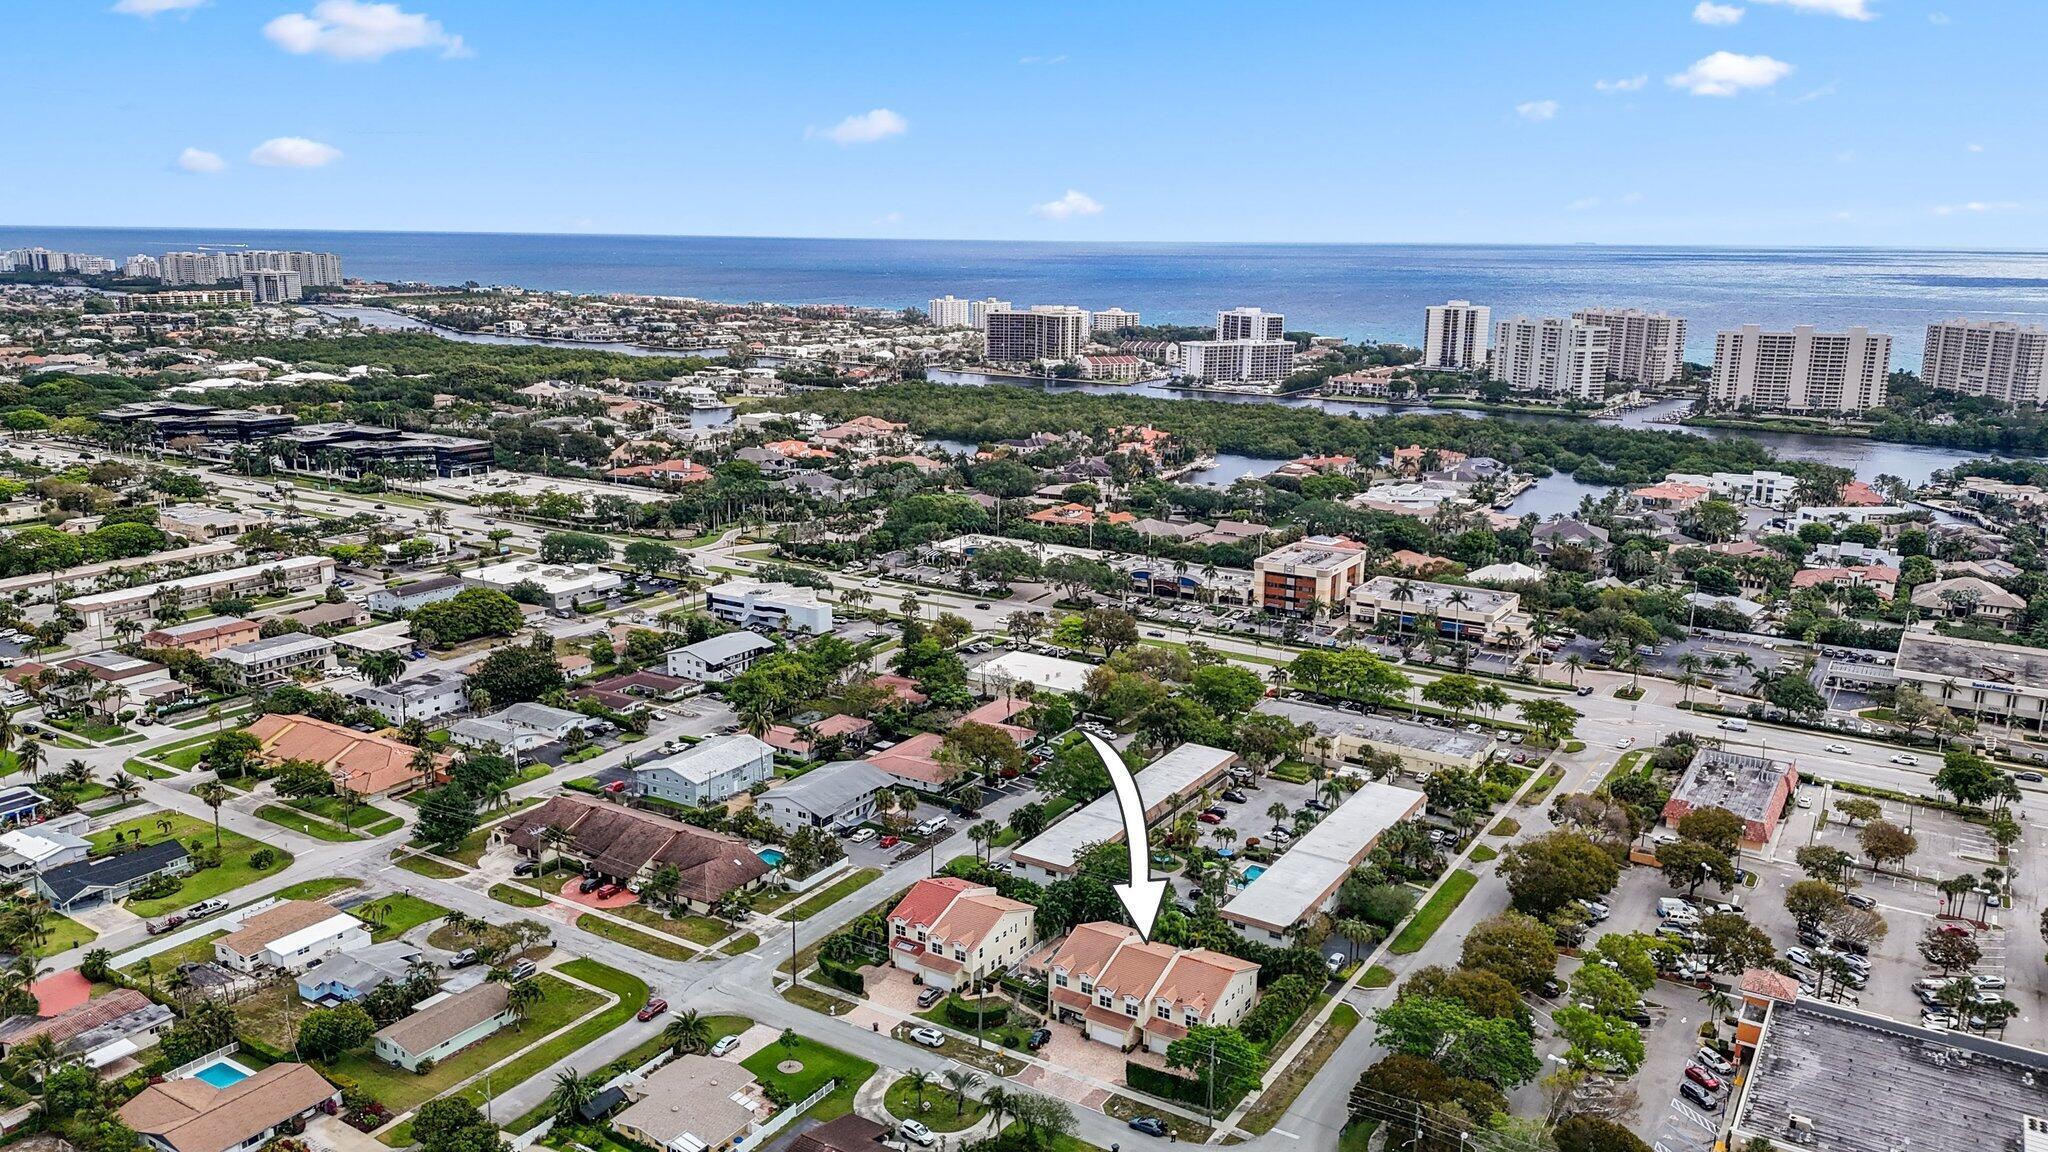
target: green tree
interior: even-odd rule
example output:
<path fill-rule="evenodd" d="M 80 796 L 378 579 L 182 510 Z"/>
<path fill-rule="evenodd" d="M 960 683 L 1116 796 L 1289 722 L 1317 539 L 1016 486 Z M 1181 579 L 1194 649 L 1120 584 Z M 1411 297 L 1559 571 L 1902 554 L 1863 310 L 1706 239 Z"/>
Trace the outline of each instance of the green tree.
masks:
<path fill-rule="evenodd" d="M 1517 911 L 1499 913 L 1475 925 L 1465 937 L 1460 962 L 1464 967 L 1493 972 L 1521 989 L 1528 990 L 1538 987 L 1551 977 L 1556 968 L 1557 952 L 1555 937 L 1551 929 L 1536 918 Z"/>
<path fill-rule="evenodd" d="M 1505 1088 L 1528 1082 L 1542 1072 L 1531 1033 L 1519 1020 L 1480 1017 L 1458 1001 L 1420 996 L 1405 996 L 1375 1013 L 1376 1042 L 1389 1050 L 1433 1059 L 1452 1075 L 1476 1079 Z"/>
<path fill-rule="evenodd" d="M 368 1042 L 377 1030 L 377 1024 L 363 1008 L 352 1002 L 333 1008 L 315 1008 L 302 1018 L 297 1033 L 297 1048 L 302 1056 L 318 1060 L 332 1060 Z"/>
<path fill-rule="evenodd" d="M 1567 1041 L 1566 1061 L 1576 1067 L 1591 1067 L 1632 1076 L 1641 1066 L 1645 1053 L 1640 1031 L 1628 1021 L 1596 1012 L 1573 1004 L 1556 1010 L 1552 1017 L 1556 1032 Z"/>
<path fill-rule="evenodd" d="M 1496 868 L 1505 879 L 1516 910 L 1538 916 L 1548 915 L 1578 899 L 1591 899 L 1609 892 L 1619 878 L 1619 865 L 1608 851 L 1581 833 L 1560 829 L 1520 843 L 1503 854 Z"/>

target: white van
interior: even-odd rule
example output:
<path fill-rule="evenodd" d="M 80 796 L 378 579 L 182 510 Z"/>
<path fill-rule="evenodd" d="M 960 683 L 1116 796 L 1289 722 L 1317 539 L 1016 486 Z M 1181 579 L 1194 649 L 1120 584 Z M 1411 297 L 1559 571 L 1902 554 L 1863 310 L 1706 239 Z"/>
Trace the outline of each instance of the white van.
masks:
<path fill-rule="evenodd" d="M 1750 728 L 1746 719 L 1730 718 L 1721 721 L 1718 725 L 1719 729 L 1736 732 L 1746 732 Z"/>
<path fill-rule="evenodd" d="M 1688 903 L 1680 898 L 1666 897 L 1657 900 L 1657 912 L 1660 918 L 1697 918 L 1697 911 Z"/>

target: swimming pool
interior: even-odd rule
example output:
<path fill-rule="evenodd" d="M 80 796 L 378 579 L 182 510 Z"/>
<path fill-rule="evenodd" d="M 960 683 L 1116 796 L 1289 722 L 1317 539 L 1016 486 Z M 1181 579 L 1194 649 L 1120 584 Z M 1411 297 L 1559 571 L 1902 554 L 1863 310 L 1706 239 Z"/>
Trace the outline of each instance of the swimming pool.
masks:
<path fill-rule="evenodd" d="M 216 1088 L 225 1089 L 253 1074 L 250 1070 L 231 1059 L 222 1058 L 196 1070 L 189 1074 L 190 1078 L 199 1079 Z"/>
<path fill-rule="evenodd" d="M 1246 867 L 1243 873 L 1243 879 L 1246 884 L 1255 880 L 1267 870 L 1263 865 L 1253 864 Z"/>
<path fill-rule="evenodd" d="M 780 867 L 784 861 L 785 855 L 781 850 L 773 848 L 764 848 L 757 850 L 757 856 L 771 868 Z"/>

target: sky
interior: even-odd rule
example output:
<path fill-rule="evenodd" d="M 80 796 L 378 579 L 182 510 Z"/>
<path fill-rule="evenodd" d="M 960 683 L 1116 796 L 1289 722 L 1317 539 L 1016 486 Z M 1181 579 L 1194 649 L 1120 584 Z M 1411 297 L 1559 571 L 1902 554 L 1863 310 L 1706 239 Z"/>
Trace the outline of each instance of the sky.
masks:
<path fill-rule="evenodd" d="M 1058 240 L 1776 245 L 2048 249 L 2048 152 L 2039 142 L 2048 5 L 2040 0 L 1380 0 L 1374 3 L 877 4 L 604 0 L 0 0 L 0 24 L 35 74 L 18 71 L 0 120 L 16 160 L 0 181 L 0 221 L 8 224 Z"/>

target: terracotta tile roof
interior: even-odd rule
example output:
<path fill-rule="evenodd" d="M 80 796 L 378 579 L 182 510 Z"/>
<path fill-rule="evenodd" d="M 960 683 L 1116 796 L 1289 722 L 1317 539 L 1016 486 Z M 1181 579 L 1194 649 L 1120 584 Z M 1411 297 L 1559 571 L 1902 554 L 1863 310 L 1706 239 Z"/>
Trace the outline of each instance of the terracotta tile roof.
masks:
<path fill-rule="evenodd" d="M 1016 912 L 1034 912 L 1034 906 L 990 892 L 964 894 L 946 909 L 931 930 L 933 939 L 962 945 L 971 949 L 981 946 L 989 934 L 995 930 L 1004 918 Z"/>
<path fill-rule="evenodd" d="M 681 895 L 705 904 L 766 875 L 769 869 L 745 841 L 641 811 L 577 797 L 557 796 L 535 809 L 515 816 L 504 824 L 506 838 L 523 852 L 538 854 L 543 830 L 553 825 L 570 834 L 569 850 L 609 875 L 632 878 L 651 865 L 674 864 L 682 874 Z"/>
<path fill-rule="evenodd" d="M 1127 926 L 1105 922 L 1092 922 L 1076 926 L 1045 963 L 1045 968 L 1066 970 L 1072 980 L 1084 974 L 1094 979 L 1106 970 L 1120 948 L 1139 937 L 1135 930 Z"/>
<path fill-rule="evenodd" d="M 1149 998 L 1165 971 L 1174 962 L 1176 950 L 1167 944 L 1140 942 L 1128 943 L 1119 950 L 1108 967 L 1096 980 L 1098 992 L 1106 987 L 1120 997 L 1134 997 L 1142 1001 Z"/>
<path fill-rule="evenodd" d="M 297 714 L 265 714 L 246 728 L 259 742 L 263 758 L 270 763 L 301 759 L 322 765 L 335 777 L 336 785 L 361 794 L 380 794 L 406 786 L 419 776 L 412 763 L 417 749 L 401 742 Z M 436 773 L 443 774 L 454 756 L 445 752 L 436 755 Z"/>
<path fill-rule="evenodd" d="M 930 929 L 953 902 L 965 893 L 976 891 L 993 891 L 956 877 L 943 876 L 919 879 L 886 917 L 892 922 Z"/>
<path fill-rule="evenodd" d="M 0 1043 L 11 1049 L 39 1035 L 47 1035 L 60 1047 L 74 1037 L 126 1015 L 149 1007 L 152 1001 L 142 993 L 131 989 L 118 988 L 99 998 L 89 1000 L 57 1015 L 44 1018 L 26 1018 L 27 1022 L 18 1027 L 0 1034 Z"/>
<path fill-rule="evenodd" d="M 1782 1002 L 1789 1003 L 1796 1001 L 1798 993 L 1798 983 L 1793 977 L 1767 969 L 1749 969 L 1742 975 L 1739 986 L 1742 992 L 1765 997 Z"/>
<path fill-rule="evenodd" d="M 942 763 L 935 757 L 944 738 L 938 733 L 920 733 L 888 749 L 870 753 L 864 759 L 886 773 L 937 786 L 946 784 L 960 773 L 956 766 Z"/>
<path fill-rule="evenodd" d="M 1242 972 L 1258 969 L 1257 964 L 1207 949 L 1195 949 L 1180 953 L 1160 981 L 1153 998 L 1167 1000 L 1177 1009 L 1189 1006 L 1205 1019 L 1220 1001 L 1230 982 Z"/>
<path fill-rule="evenodd" d="M 312 1109 L 335 1094 L 336 1089 L 309 1065 L 281 1062 L 221 1090 L 196 1079 L 173 1080 L 150 1086 L 118 1110 L 121 1119 L 137 1132 L 152 1136 L 179 1152 L 227 1152 L 284 1121 Z"/>
<path fill-rule="evenodd" d="M 924 704 L 929 697 L 921 691 L 915 680 L 893 673 L 887 673 L 871 677 L 868 683 L 888 689 L 901 701 L 914 706 Z"/>
<path fill-rule="evenodd" d="M 338 916 L 347 915 L 330 905 L 318 901 L 294 900 L 276 905 L 244 920 L 239 930 L 215 942 L 241 956 L 254 956 L 274 941 Z"/>

